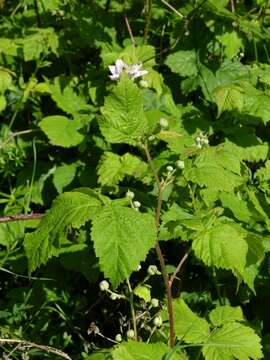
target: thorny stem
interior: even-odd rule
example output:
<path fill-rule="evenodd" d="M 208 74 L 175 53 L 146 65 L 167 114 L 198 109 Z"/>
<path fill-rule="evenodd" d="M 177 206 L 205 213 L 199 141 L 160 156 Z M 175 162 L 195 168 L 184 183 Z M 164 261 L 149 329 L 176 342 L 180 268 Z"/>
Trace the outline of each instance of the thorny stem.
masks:
<path fill-rule="evenodd" d="M 0 223 L 4 223 L 14 221 L 18 221 L 22 220 L 26 221 L 27 220 L 40 219 L 42 218 L 44 214 L 40 213 L 33 213 L 31 214 L 22 214 L 12 215 L 0 217 Z"/>
<path fill-rule="evenodd" d="M 169 282 L 172 287 L 173 282 L 177 275 L 180 271 L 182 267 L 187 259 L 189 255 L 189 251 L 190 252 L 189 250 L 182 258 L 179 263 L 176 269 L 170 278 Z"/>
<path fill-rule="evenodd" d="M 129 280 L 127 278 L 127 283 L 130 295 L 130 299 L 129 299 L 131 311 L 133 325 L 134 335 L 134 340 L 136 341 L 138 340 L 137 331 L 137 322 L 134 308 L 134 304 L 133 293 Z"/>
<path fill-rule="evenodd" d="M 161 271 L 166 290 L 167 304 L 168 309 L 169 325 L 170 332 L 169 343 L 171 348 L 174 348 L 175 338 L 174 325 L 173 312 L 172 297 L 171 286 L 168 274 L 166 270 L 166 267 L 164 259 L 158 240 L 157 239 L 156 246 L 156 252 L 160 263 Z M 161 209 L 163 198 L 164 184 L 159 178 L 158 174 L 151 157 L 147 142 L 143 146 L 149 165 L 153 173 L 156 182 L 158 187 L 158 196 L 156 212 L 156 219 L 155 217 L 156 223 L 157 233 L 159 233 L 160 225 L 160 217 Z"/>

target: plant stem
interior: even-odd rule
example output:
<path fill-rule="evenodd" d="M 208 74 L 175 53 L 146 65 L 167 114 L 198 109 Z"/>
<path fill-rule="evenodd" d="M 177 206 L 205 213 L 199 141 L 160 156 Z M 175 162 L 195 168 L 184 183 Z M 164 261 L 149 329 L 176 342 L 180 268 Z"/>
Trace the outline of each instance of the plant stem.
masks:
<path fill-rule="evenodd" d="M 151 21 L 152 11 L 152 0 L 147 0 L 147 10 L 146 23 L 145 27 L 143 40 L 143 44 L 146 44 L 147 42 L 148 35 Z"/>
<path fill-rule="evenodd" d="M 4 223 L 14 221 L 19 221 L 23 220 L 23 221 L 36 219 L 40 219 L 42 218 L 44 214 L 38 213 L 33 213 L 31 214 L 22 214 L 12 215 L 0 217 L 0 223 Z"/>
<path fill-rule="evenodd" d="M 129 21 L 126 15 L 124 17 L 128 31 L 131 41 L 133 47 L 136 47 L 136 44 L 132 31 Z"/>
<path fill-rule="evenodd" d="M 129 280 L 127 278 L 127 283 L 130 295 L 129 301 L 130 305 L 132 318 L 134 334 L 134 340 L 136 341 L 138 340 L 137 329 L 137 322 L 134 308 L 134 304 L 133 293 Z"/>
<path fill-rule="evenodd" d="M 149 165 L 153 173 L 156 183 L 158 187 L 158 196 L 156 212 L 156 216 L 155 216 L 157 232 L 156 252 L 160 263 L 161 271 L 164 283 L 166 290 L 167 303 L 168 311 L 170 335 L 169 340 L 170 347 L 172 348 L 174 347 L 175 339 L 174 325 L 173 312 L 172 297 L 171 286 L 168 274 L 166 270 L 166 267 L 164 258 L 159 244 L 158 237 L 160 226 L 160 217 L 161 209 L 163 198 L 164 183 L 159 178 L 158 174 L 151 157 L 147 142 L 143 146 Z"/>
<path fill-rule="evenodd" d="M 173 282 L 177 275 L 180 271 L 182 267 L 187 259 L 190 252 L 190 249 L 182 258 L 179 263 L 176 269 L 170 278 L 170 286 L 172 286 Z"/>

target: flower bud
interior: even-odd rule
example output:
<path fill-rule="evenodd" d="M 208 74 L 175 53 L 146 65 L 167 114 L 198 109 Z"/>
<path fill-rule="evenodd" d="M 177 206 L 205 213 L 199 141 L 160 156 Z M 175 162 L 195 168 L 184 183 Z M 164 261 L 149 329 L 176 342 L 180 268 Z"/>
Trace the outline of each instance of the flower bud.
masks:
<path fill-rule="evenodd" d="M 141 269 L 142 268 L 140 264 L 137 266 L 137 271 L 140 271 Z"/>
<path fill-rule="evenodd" d="M 160 118 L 159 123 L 162 129 L 163 128 L 168 128 L 169 124 L 167 119 L 163 118 Z"/>
<path fill-rule="evenodd" d="M 160 316 L 156 316 L 153 321 L 154 325 L 157 327 L 161 327 L 163 322 L 162 317 Z"/>
<path fill-rule="evenodd" d="M 134 207 L 138 209 L 139 208 L 141 207 L 141 203 L 138 201 L 134 201 L 133 204 Z"/>
<path fill-rule="evenodd" d="M 174 170 L 172 166 L 167 166 L 166 169 L 168 173 L 174 172 L 172 171 Z"/>
<path fill-rule="evenodd" d="M 153 275 L 159 275 L 160 273 L 157 268 L 157 266 L 153 265 L 149 265 L 148 270 L 147 268 L 147 273 L 152 276 Z"/>
<path fill-rule="evenodd" d="M 107 291 L 109 288 L 110 287 L 108 282 L 105 280 L 104 280 L 99 283 L 99 287 L 101 291 Z"/>
<path fill-rule="evenodd" d="M 182 170 L 183 169 L 185 168 L 185 162 L 182 160 L 177 160 L 176 162 L 176 166 L 177 168 Z"/>
<path fill-rule="evenodd" d="M 155 136 L 154 135 L 150 135 L 148 138 L 149 141 L 151 141 L 155 140 Z"/>
<path fill-rule="evenodd" d="M 190 31 L 187 30 L 185 33 L 185 36 L 189 36 L 190 35 Z"/>
<path fill-rule="evenodd" d="M 115 337 L 115 341 L 117 342 L 121 342 L 122 340 L 122 336 L 119 332 Z"/>
<path fill-rule="evenodd" d="M 135 195 L 134 194 L 132 191 L 128 190 L 126 193 L 126 195 L 129 199 L 133 199 Z"/>
<path fill-rule="evenodd" d="M 126 334 L 127 338 L 131 338 L 130 339 L 134 338 L 135 332 L 134 334 L 134 330 L 130 329 L 129 329 Z"/>
<path fill-rule="evenodd" d="M 113 300 L 113 301 L 118 299 L 119 297 L 117 294 L 112 292 L 110 295 L 110 299 Z"/>
<path fill-rule="evenodd" d="M 159 301 L 157 300 L 159 299 L 153 298 L 152 297 L 151 302 L 152 307 L 158 307 L 159 305 Z"/>

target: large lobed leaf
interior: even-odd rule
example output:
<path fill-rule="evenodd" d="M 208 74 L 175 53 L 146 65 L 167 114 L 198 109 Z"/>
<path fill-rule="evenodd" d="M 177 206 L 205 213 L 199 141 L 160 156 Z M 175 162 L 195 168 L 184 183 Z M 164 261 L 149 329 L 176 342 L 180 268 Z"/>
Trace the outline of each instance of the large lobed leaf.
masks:
<path fill-rule="evenodd" d="M 104 272 L 105 276 L 109 278 L 113 286 L 116 287 L 124 280 L 129 277 L 132 272 L 136 269 L 140 262 L 144 260 L 148 252 L 154 245 L 157 237 L 154 217 L 149 214 L 144 214 L 137 212 L 133 209 L 113 204 L 109 204 L 104 206 L 102 210 L 96 216 L 93 221 L 92 234 L 96 255 L 99 257 L 101 270 Z"/>
<path fill-rule="evenodd" d="M 31 273 L 39 266 L 46 263 L 51 257 L 59 255 L 61 249 L 66 242 L 66 234 L 68 227 L 78 228 L 94 217 L 102 202 L 96 197 L 77 191 L 73 192 L 67 192 L 60 195 L 54 201 L 50 210 L 47 211 L 41 221 L 37 229 L 32 233 L 27 234 L 24 243 L 25 250 L 28 260 L 29 273 Z"/>

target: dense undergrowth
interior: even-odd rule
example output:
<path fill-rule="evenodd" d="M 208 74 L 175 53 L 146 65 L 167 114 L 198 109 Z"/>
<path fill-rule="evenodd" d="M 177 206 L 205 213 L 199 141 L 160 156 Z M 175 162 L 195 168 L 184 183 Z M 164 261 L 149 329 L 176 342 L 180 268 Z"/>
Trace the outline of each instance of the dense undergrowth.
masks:
<path fill-rule="evenodd" d="M 145 360 L 172 359 L 241 360 L 270 358 L 269 278 L 270 220 L 270 163 L 269 159 L 270 117 L 270 5 L 268 0 L 190 0 L 186 1 L 140 0 L 0 0 L 1 21 L 0 56 L 0 212 L 0 266 L 1 272 L 0 327 L 1 359 L 34 359 Z"/>

